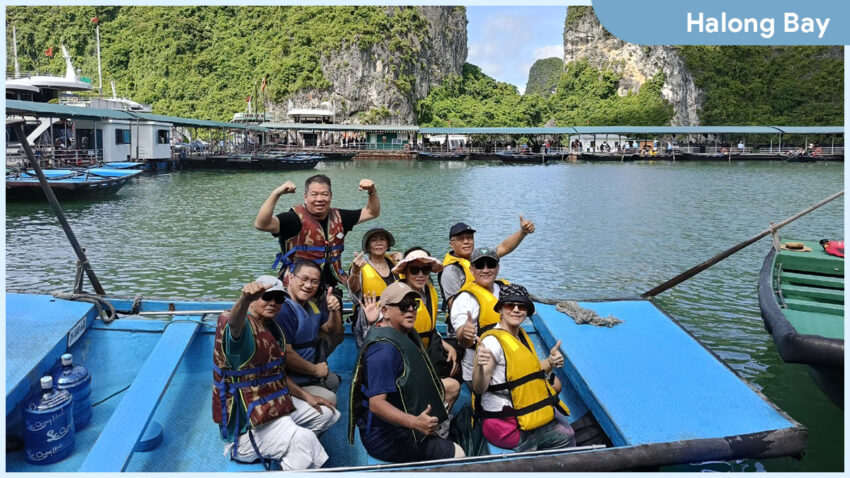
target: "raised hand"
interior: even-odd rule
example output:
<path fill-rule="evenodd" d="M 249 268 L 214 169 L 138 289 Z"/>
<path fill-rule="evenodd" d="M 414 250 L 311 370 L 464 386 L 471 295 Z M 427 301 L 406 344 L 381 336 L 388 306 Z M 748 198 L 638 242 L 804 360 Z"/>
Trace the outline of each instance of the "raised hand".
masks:
<path fill-rule="evenodd" d="M 260 298 L 271 285 L 266 285 L 256 282 L 252 282 L 245 285 L 242 290 L 242 296 L 247 303 L 252 302 Z"/>
<path fill-rule="evenodd" d="M 365 251 L 361 251 L 356 253 L 352 263 L 351 273 L 356 273 L 366 265 Z"/>
<path fill-rule="evenodd" d="M 467 310 L 467 321 L 463 329 L 463 338 L 469 341 L 473 341 L 474 337 L 476 336 L 477 330 L 477 322 L 472 316 L 471 312 Z"/>
<path fill-rule="evenodd" d="M 363 311 L 368 324 L 372 325 L 378 322 L 380 310 L 374 291 L 363 294 L 362 303 Z"/>
<path fill-rule="evenodd" d="M 279 195 L 295 193 L 296 192 L 296 188 L 295 184 L 291 181 L 286 181 L 283 185 L 279 186 L 274 192 Z"/>
<path fill-rule="evenodd" d="M 549 358 L 550 364 L 554 367 L 559 368 L 564 365 L 564 359 L 559 349 L 561 344 L 559 339 L 550 351 Z"/>
<path fill-rule="evenodd" d="M 373 181 L 369 179 L 361 179 L 358 186 L 361 191 L 365 190 L 369 193 L 371 194 L 375 192 L 376 188 Z"/>
<path fill-rule="evenodd" d="M 474 361 L 474 365 L 481 367 L 487 366 L 493 359 L 492 353 L 487 347 L 482 345 L 476 337 L 476 343 L 478 343 L 476 350 Z"/>
<path fill-rule="evenodd" d="M 534 223 L 530 220 L 526 220 L 520 213 L 519 217 L 521 230 L 525 234 L 530 234 L 534 232 L 535 228 Z"/>
<path fill-rule="evenodd" d="M 340 310 L 341 306 L 339 300 L 333 293 L 333 288 L 329 287 L 327 290 L 326 302 L 328 311 L 331 312 Z"/>
<path fill-rule="evenodd" d="M 438 426 L 438 421 L 437 417 L 430 416 L 431 407 L 429 404 L 424 411 L 416 417 L 413 425 L 413 429 L 420 432 L 425 435 L 430 435 L 434 433 Z"/>

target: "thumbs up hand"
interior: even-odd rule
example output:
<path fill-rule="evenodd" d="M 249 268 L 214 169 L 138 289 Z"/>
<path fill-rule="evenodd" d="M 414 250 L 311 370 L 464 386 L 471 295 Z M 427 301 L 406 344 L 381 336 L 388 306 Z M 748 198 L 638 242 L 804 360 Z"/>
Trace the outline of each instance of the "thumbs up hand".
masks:
<path fill-rule="evenodd" d="M 339 300 L 333 293 L 333 288 L 329 287 L 327 291 L 326 301 L 327 307 L 329 312 L 337 311 L 341 308 Z"/>
<path fill-rule="evenodd" d="M 464 339 L 470 342 L 472 342 L 477 332 L 477 322 L 472 316 L 471 312 L 467 310 L 467 321 L 463 328 L 462 334 Z"/>
<path fill-rule="evenodd" d="M 535 227 L 533 222 L 529 220 L 524 219 L 524 217 L 520 214 L 519 216 L 521 231 L 524 235 L 530 234 L 535 231 Z"/>
<path fill-rule="evenodd" d="M 483 367 L 487 365 L 493 360 L 493 356 L 491 351 L 485 346 L 481 344 L 479 340 L 476 337 L 476 343 L 478 343 L 476 350 L 474 362 L 476 366 Z"/>
<path fill-rule="evenodd" d="M 559 350 L 561 343 L 559 339 L 551 350 L 548 359 L 552 367 L 559 368 L 564 365 L 564 360 L 563 356 Z"/>
<path fill-rule="evenodd" d="M 438 425 L 438 421 L 437 417 L 430 416 L 431 407 L 429 404 L 422 413 L 415 417 L 413 425 L 413 429 L 425 435 L 432 435 L 437 429 Z"/>

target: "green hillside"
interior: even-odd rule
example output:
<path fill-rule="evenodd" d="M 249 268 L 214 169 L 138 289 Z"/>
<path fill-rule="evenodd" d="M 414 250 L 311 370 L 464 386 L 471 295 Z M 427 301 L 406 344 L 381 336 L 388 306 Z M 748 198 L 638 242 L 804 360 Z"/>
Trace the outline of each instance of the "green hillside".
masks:
<path fill-rule="evenodd" d="M 554 57 L 538 60 L 533 64 L 529 71 L 529 77 L 526 86 L 525 95 L 535 94 L 543 97 L 547 97 L 556 89 L 559 79 L 564 68 L 563 62 L 561 58 Z"/>
<path fill-rule="evenodd" d="M 61 73 L 65 69 L 59 46 L 64 43 L 69 49 L 76 67 L 97 84 L 97 67 L 93 18 L 97 15 L 100 25 L 103 77 L 105 86 L 115 80 L 119 95 L 152 105 L 157 113 L 223 120 L 244 109 L 246 98 L 258 89 L 263 77 L 269 77 L 266 93 L 271 101 L 282 101 L 288 93 L 299 90 L 320 90 L 330 86 L 320 67 L 320 55 L 354 42 L 361 50 L 386 40 L 395 58 L 411 57 L 417 47 L 412 46 L 425 34 L 426 22 L 414 7 L 306 7 L 302 6 L 236 7 L 117 7 L 113 6 L 35 7 L 7 7 L 7 57 L 12 58 L 12 26 L 16 26 L 21 69 Z M 43 53 L 52 46 L 57 54 L 51 59 Z M 7 64 L 7 74 L 13 71 L 10 60 Z"/>

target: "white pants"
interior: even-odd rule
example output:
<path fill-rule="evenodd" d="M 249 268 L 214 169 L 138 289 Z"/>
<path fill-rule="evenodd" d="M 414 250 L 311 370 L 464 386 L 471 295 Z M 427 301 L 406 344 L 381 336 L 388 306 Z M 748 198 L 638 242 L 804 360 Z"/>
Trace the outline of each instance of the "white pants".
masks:
<path fill-rule="evenodd" d="M 291 397 L 296 409 L 290 414 L 259 426 L 251 430 L 256 445 L 263 457 L 279 461 L 283 470 L 294 470 L 319 468 L 327 461 L 328 456 L 315 434 L 325 431 L 339 419 L 340 415 L 338 410 L 322 406 L 322 413 L 296 397 Z M 256 453 L 247 432 L 239 436 L 235 458 L 241 461 L 251 462 L 259 458 Z M 229 455 L 234 444 L 230 443 L 225 446 L 224 454 Z"/>

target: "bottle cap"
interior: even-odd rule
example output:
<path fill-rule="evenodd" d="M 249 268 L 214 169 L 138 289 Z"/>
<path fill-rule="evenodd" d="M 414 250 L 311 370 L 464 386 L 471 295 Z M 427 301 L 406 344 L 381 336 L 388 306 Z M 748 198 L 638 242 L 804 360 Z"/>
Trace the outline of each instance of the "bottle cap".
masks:
<path fill-rule="evenodd" d="M 40 383 L 42 390 L 48 390 L 52 388 L 53 384 L 53 380 L 51 376 L 45 376 L 40 379 Z"/>
<path fill-rule="evenodd" d="M 68 353 L 61 355 L 61 363 L 63 366 L 72 365 L 73 361 L 73 355 L 69 353 Z"/>

